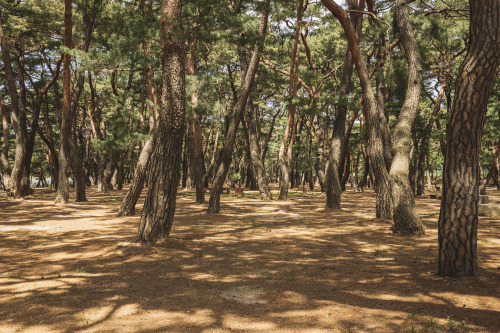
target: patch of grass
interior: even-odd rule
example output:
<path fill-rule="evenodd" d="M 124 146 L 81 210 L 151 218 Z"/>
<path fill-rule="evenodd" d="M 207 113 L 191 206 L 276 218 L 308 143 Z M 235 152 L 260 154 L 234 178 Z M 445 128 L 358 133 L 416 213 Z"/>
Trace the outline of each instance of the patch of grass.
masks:
<path fill-rule="evenodd" d="M 80 266 L 76 268 L 75 272 L 79 274 L 84 273 L 86 273 L 86 270 L 84 266 Z"/>
<path fill-rule="evenodd" d="M 467 319 L 462 321 L 458 322 L 453 319 L 453 317 L 447 316 L 447 324 L 449 329 L 452 330 L 457 327 L 468 327 Z"/>
<path fill-rule="evenodd" d="M 439 323 L 438 323 L 431 318 L 429 321 L 428 320 L 424 326 L 422 326 L 423 331 L 425 331 L 438 332 L 439 330 Z"/>
<path fill-rule="evenodd" d="M 88 326 L 89 324 L 89 319 L 86 317 L 81 317 L 80 319 L 85 326 Z"/>

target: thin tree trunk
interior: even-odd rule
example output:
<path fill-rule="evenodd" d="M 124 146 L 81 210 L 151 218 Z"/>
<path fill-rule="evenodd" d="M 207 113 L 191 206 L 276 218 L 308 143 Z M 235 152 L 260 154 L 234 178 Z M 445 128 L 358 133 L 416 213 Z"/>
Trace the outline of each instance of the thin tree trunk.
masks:
<path fill-rule="evenodd" d="M 324 170 L 325 170 L 323 160 L 325 140 L 325 131 L 326 125 L 324 119 L 322 115 L 318 115 L 318 128 L 315 134 L 316 157 L 315 158 L 315 169 L 318 179 L 319 184 L 321 189 L 321 193 L 325 191 L 325 186 L 326 178 Z"/>
<path fill-rule="evenodd" d="M 11 124 L 15 134 L 16 142 L 14 167 L 12 168 L 10 182 L 7 186 L 8 195 L 15 198 L 21 198 L 21 184 L 26 156 L 26 150 L 27 134 L 22 125 L 21 122 L 25 115 L 24 104 L 20 101 L 14 78 L 9 49 L 6 38 L 4 35 L 0 18 L 0 43 L 4 64 L 5 77 L 9 94 L 11 98 L 11 106 L 10 110 L 11 118 Z"/>
<path fill-rule="evenodd" d="M 395 10 L 400 41 L 407 58 L 409 75 L 408 84 L 405 100 L 399 115 L 397 123 L 394 130 L 393 141 L 393 146 L 394 154 L 390 170 L 390 179 L 393 203 L 394 232 L 403 235 L 420 235 L 425 233 L 424 228 L 421 222 L 416 209 L 414 199 L 414 194 L 409 182 L 410 149 L 411 143 L 411 131 L 419 104 L 422 79 L 422 70 L 421 59 L 416 41 L 410 24 L 406 0 L 395 0 Z"/>
<path fill-rule="evenodd" d="M 339 177 L 339 166 L 345 132 L 345 127 L 348 103 L 347 97 L 350 89 L 353 66 L 353 62 L 351 52 L 347 49 L 344 60 L 344 69 L 338 93 L 340 99 L 337 109 L 337 113 L 331 137 L 328 161 L 326 167 L 326 209 L 340 209 L 342 190 Z M 358 10 L 357 1 L 353 0 L 349 0 L 349 10 Z M 353 13 L 351 17 L 352 26 L 356 29 L 356 22 L 357 18 Z"/>
<path fill-rule="evenodd" d="M 500 139 L 495 147 L 494 145 L 493 148 L 493 155 L 492 162 L 488 171 L 488 172 L 480 189 L 480 194 L 482 195 L 486 195 L 486 192 L 487 186 L 490 180 L 497 169 L 497 163 L 499 155 L 500 149 Z"/>
<path fill-rule="evenodd" d="M 492 84 L 500 64 L 500 2 L 496 0 L 470 0 L 470 25 L 467 51 L 456 81 L 456 90 L 448 126 L 445 160 L 443 174 L 443 187 L 438 234 L 439 253 L 438 262 L 438 274 L 442 276 L 471 276 L 477 274 L 477 229 L 478 219 L 479 173 L 478 163 L 481 144 L 482 130 L 486 113 L 488 99 Z"/>
<path fill-rule="evenodd" d="M 2 126 L 3 132 L 2 139 L 3 137 L 2 149 L 0 155 L 0 162 L 2 166 L 3 172 L 2 176 L 3 180 L 4 188 L 5 186 L 6 190 L 10 180 L 11 171 L 11 167 L 8 159 L 10 132 L 8 124 L 8 113 L 3 100 L 3 96 L 0 91 L 0 109 L 2 120 Z"/>
<path fill-rule="evenodd" d="M 352 55 L 361 83 L 367 123 L 368 127 L 368 138 L 370 165 L 375 176 L 376 208 L 376 217 L 387 219 L 392 219 L 392 201 L 390 188 L 389 177 L 385 164 L 382 139 L 380 131 L 380 124 L 374 95 L 365 62 L 360 52 L 355 30 L 350 21 L 346 12 L 337 4 L 332 0 L 322 0 L 322 3 L 334 14 L 341 24 L 346 34 L 348 45 Z"/>
<path fill-rule="evenodd" d="M 291 162 L 291 156 L 293 145 L 293 141 L 295 125 L 295 114 L 296 106 L 290 98 L 289 105 L 289 109 L 288 118 L 284 134 L 279 151 L 278 158 L 281 172 L 280 181 L 280 191 L 278 200 L 287 200 L 288 189 L 290 180 L 290 171 L 292 166 L 286 163 Z M 297 16 L 295 34 L 295 38 L 292 51 L 290 68 L 289 97 L 291 98 L 296 95 L 297 85 L 297 68 L 296 64 L 298 61 L 299 50 L 300 50 L 299 40 L 301 33 L 301 28 L 303 13 L 305 9 L 304 6 L 304 0 L 299 0 L 299 3 L 297 11 Z M 290 135 L 290 140 L 288 151 L 286 147 Z"/>
<path fill-rule="evenodd" d="M 205 203 L 205 195 L 203 177 L 203 146 L 201 128 L 199 117 L 197 113 L 198 101 L 198 93 L 195 81 L 193 79 L 191 86 L 192 91 L 191 94 L 192 118 L 190 132 L 191 130 L 191 136 L 194 146 L 192 159 L 193 163 L 192 168 L 194 185 L 196 189 L 196 203 Z M 196 74 L 196 55 L 197 39 L 194 39 L 191 43 L 188 64 L 188 75 L 195 76 Z"/>
<path fill-rule="evenodd" d="M 137 202 L 144 187 L 144 183 L 147 175 L 147 171 L 149 162 L 153 148 L 153 144 L 154 138 L 152 137 L 148 140 L 147 140 L 139 156 L 134 172 L 133 180 L 129 190 L 126 195 L 123 201 L 117 214 L 118 217 L 123 216 L 130 216 L 135 214 L 135 206 Z"/>
<path fill-rule="evenodd" d="M 261 158 L 261 151 L 260 146 L 258 141 L 257 130 L 255 120 L 255 114 L 253 106 L 250 97 L 246 109 L 246 117 L 249 139 L 249 145 L 251 161 L 251 164 L 255 173 L 254 175 L 257 181 L 257 184 L 262 200 L 267 201 L 272 199 L 271 192 L 270 192 L 265 172 L 264 164 Z"/>
<path fill-rule="evenodd" d="M 344 171 L 340 184 L 342 191 L 345 191 L 346 189 L 346 184 L 349 179 L 349 178 L 351 171 L 351 155 L 349 151 L 347 151 L 347 156 L 345 164 L 346 166 L 344 169 Z"/>
<path fill-rule="evenodd" d="M 254 49 L 245 78 L 244 83 L 240 89 L 237 102 L 235 106 L 234 110 L 224 142 L 221 154 L 221 161 L 215 177 L 212 190 L 211 189 L 208 209 L 208 213 L 218 213 L 220 210 L 220 196 L 223 184 L 226 178 L 228 169 L 230 164 L 237 130 L 243 113 L 246 106 L 251 87 L 253 83 L 257 69 L 261 52 L 263 48 L 265 33 L 267 29 L 267 21 L 268 17 L 270 0 L 266 0 L 264 6 L 259 25 L 259 29 L 260 39 Z"/>
<path fill-rule="evenodd" d="M 68 163 L 70 156 L 71 121 L 71 93 L 70 89 L 71 77 L 71 55 L 65 52 L 64 57 L 63 80 L 63 106 L 60 136 L 59 166 L 58 185 L 57 194 L 55 202 L 59 204 L 67 204 L 69 200 Z M 72 46 L 72 0 L 65 0 L 65 16 L 64 21 L 65 27 L 64 46 L 70 49 Z"/>

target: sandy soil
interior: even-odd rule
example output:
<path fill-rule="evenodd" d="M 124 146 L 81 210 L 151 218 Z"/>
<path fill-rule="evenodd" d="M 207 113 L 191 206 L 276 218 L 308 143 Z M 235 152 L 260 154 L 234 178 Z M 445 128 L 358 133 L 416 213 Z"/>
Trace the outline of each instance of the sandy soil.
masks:
<path fill-rule="evenodd" d="M 73 203 L 61 208 L 52 204 L 56 194 L 47 190 L 36 190 L 34 195 L 22 201 L 9 201 L 0 194 L 0 332 L 357 332 L 500 332 L 500 218 L 480 218 L 478 243 L 479 275 L 473 278 L 453 279 L 437 277 L 437 224 L 439 200 L 427 198 L 417 198 L 418 208 L 426 228 L 426 236 L 406 238 L 394 235 L 389 230 L 390 222 L 374 218 L 374 193 L 360 193 L 348 190 L 343 197 L 342 211 L 324 211 L 324 197 L 315 192 L 292 191 L 288 201 L 260 202 L 256 192 L 247 192 L 244 199 L 223 195 L 221 215 L 206 215 L 206 205 L 194 205 L 194 193 L 180 191 L 176 218 L 170 238 L 154 246 L 141 246 L 134 243 L 139 216 L 116 218 L 115 214 L 126 191 L 98 193 L 93 189 L 88 189 L 88 203 Z M 500 192 L 489 192 L 495 202 L 500 202 Z"/>

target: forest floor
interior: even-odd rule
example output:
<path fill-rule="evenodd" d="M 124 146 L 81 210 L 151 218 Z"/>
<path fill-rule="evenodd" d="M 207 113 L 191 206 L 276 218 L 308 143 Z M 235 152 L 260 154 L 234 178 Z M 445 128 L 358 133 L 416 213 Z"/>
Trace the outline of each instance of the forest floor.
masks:
<path fill-rule="evenodd" d="M 390 233 L 391 222 L 374 218 L 374 192 L 359 193 L 350 189 L 342 196 L 342 211 L 324 211 L 324 197 L 317 192 L 290 191 L 289 201 L 260 202 L 257 192 L 247 192 L 243 199 L 223 194 L 220 215 L 206 215 L 206 205 L 194 204 L 194 192 L 179 191 L 175 221 L 170 238 L 153 246 L 142 246 L 134 243 L 140 216 L 115 217 L 126 190 L 99 194 L 91 187 L 87 203 L 72 203 L 64 207 L 54 205 L 55 192 L 36 188 L 34 195 L 20 201 L 8 201 L 4 194 L 0 195 L 0 332 L 370 332 L 500 332 L 500 218 L 480 218 L 478 236 L 479 276 L 471 278 L 454 279 L 437 277 L 437 225 L 440 201 L 428 197 L 417 198 L 418 209 L 426 228 L 426 236 L 402 237 Z M 500 193 L 492 190 L 489 194 L 493 202 L 500 203 Z"/>

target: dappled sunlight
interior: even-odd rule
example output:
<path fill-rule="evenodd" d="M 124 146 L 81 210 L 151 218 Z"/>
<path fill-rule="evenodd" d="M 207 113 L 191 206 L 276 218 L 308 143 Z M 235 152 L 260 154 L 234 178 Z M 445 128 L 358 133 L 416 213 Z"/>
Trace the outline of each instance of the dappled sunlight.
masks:
<path fill-rule="evenodd" d="M 139 215 L 116 218 L 115 213 L 125 191 L 102 194 L 90 189 L 89 202 L 62 208 L 54 205 L 47 193 L 14 203 L 0 201 L 0 208 L 9 207 L 0 224 L 1 264 L 0 273 L 0 331 L 47 332 L 140 332 L 163 331 L 190 332 L 219 332 L 223 330 L 258 331 L 342 332 L 349 331 L 408 331 L 412 324 L 420 330 L 431 320 L 444 328 L 451 317 L 457 323 L 467 322 L 467 328 L 477 331 L 491 331 L 499 326 L 500 311 L 498 283 L 500 276 L 498 256 L 500 220 L 492 218 L 480 218 L 478 243 L 480 274 L 477 278 L 452 279 L 436 277 L 438 201 L 425 198 L 416 198 L 427 231 L 425 236 L 407 238 L 395 235 L 389 230 L 392 222 L 374 218 L 374 192 L 344 192 L 342 211 L 324 210 L 324 197 L 314 193 L 293 192 L 292 200 L 263 202 L 256 198 L 222 196 L 222 214 L 207 215 L 205 205 L 194 204 L 193 197 L 180 197 L 171 237 L 150 247 L 135 243 Z"/>

